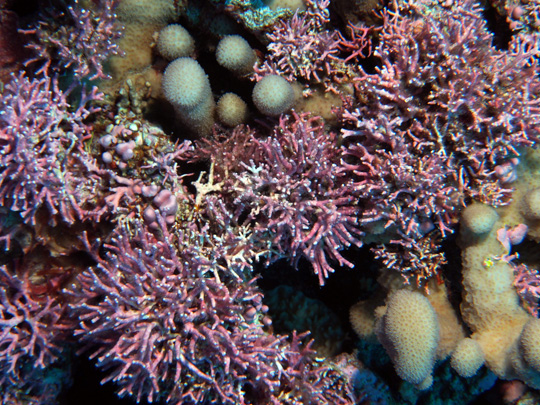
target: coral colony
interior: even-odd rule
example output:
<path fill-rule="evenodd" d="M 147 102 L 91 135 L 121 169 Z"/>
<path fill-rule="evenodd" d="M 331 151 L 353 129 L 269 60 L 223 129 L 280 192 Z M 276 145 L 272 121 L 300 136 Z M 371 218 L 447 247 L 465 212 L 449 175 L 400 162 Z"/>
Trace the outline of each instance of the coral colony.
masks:
<path fill-rule="evenodd" d="M 30 2 L 25 10 L 18 1 L 0 0 L 0 404 L 67 404 L 81 386 L 81 369 L 90 368 L 90 374 L 125 401 L 164 404 L 401 404 L 470 403 L 482 395 L 493 403 L 540 403 L 540 255 L 540 152 L 540 5 L 537 1 L 483 0 L 200 0 L 55 0 Z"/>

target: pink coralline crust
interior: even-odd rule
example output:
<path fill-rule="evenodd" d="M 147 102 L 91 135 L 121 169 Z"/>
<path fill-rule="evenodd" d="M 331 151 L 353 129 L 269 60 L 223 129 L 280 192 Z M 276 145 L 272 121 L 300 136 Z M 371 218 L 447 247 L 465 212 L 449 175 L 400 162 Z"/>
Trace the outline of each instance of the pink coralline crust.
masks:
<path fill-rule="evenodd" d="M 268 342 L 265 349 L 258 340 L 262 334 L 249 334 L 249 324 L 244 335 L 233 336 L 232 331 L 243 323 L 241 302 L 249 303 L 260 299 L 260 295 L 252 293 L 249 284 L 231 289 L 213 277 L 206 278 L 203 270 L 192 261 L 188 263 L 177 255 L 174 245 L 181 243 L 163 227 L 164 236 L 158 240 L 147 228 L 137 224 L 133 237 L 126 229 L 117 230 L 110 244 L 105 246 L 109 253 L 103 258 L 96 255 L 98 265 L 80 275 L 73 290 L 73 312 L 81 322 L 75 333 L 92 353 L 90 358 L 96 358 L 99 367 L 110 371 L 103 382 L 113 381 L 120 387 L 119 395 L 134 395 L 138 400 L 145 397 L 151 402 L 161 394 L 165 384 L 172 387 L 169 399 L 178 403 L 190 403 L 212 398 L 223 403 L 235 403 L 239 396 L 234 381 L 237 374 L 248 368 L 269 374 L 271 367 L 260 357 L 269 356 L 276 350 L 272 346 L 278 342 Z M 183 384 L 188 381 L 194 382 L 190 389 Z M 213 367 L 219 364 L 224 367 Z"/>
<path fill-rule="evenodd" d="M 428 142 L 421 143 L 410 132 L 399 129 L 402 120 L 397 118 L 392 122 L 388 122 L 385 117 L 359 119 L 353 114 L 349 116 L 356 121 L 356 131 L 344 130 L 345 139 L 350 140 L 342 164 L 356 178 L 355 190 L 360 199 L 360 223 L 367 229 L 380 225 L 391 232 L 405 238 L 416 238 L 421 237 L 436 226 L 443 235 L 452 231 L 459 207 L 463 204 L 463 195 L 459 188 L 453 159 L 443 154 L 419 154 L 423 147 L 427 151 L 430 146 Z"/>
<path fill-rule="evenodd" d="M 407 283 L 424 289 L 428 294 L 429 292 L 427 284 L 429 280 L 435 277 L 438 282 L 443 282 L 439 275 L 442 266 L 447 263 L 445 256 L 440 247 L 441 238 L 439 233 L 432 232 L 422 238 L 414 239 L 398 239 L 371 249 L 374 254 L 376 259 L 381 261 L 386 269 L 398 269 Z"/>
<path fill-rule="evenodd" d="M 272 136 L 264 140 L 254 140 L 260 155 L 260 161 L 253 161 L 246 165 L 246 170 L 237 176 L 235 205 L 248 213 L 248 220 L 255 224 L 255 230 L 263 239 L 269 236 L 279 256 L 290 257 L 296 266 L 301 257 L 306 258 L 312 265 L 321 285 L 333 270 L 328 261 L 335 260 L 341 265 L 354 266 L 338 252 L 352 244 L 360 247 L 362 243 L 358 238 L 362 233 L 357 225 L 355 198 L 351 184 L 338 166 L 341 153 L 335 133 L 325 131 L 322 123 L 315 117 L 293 113 L 291 117 L 282 117 Z"/>
<path fill-rule="evenodd" d="M 51 67 L 55 70 L 59 69 L 68 69 L 74 72 L 76 76 L 87 78 L 91 80 L 109 78 L 103 69 L 103 62 L 109 57 L 120 53 L 120 49 L 117 43 L 122 35 L 122 29 L 117 20 L 114 10 L 119 0 L 98 0 L 89 8 L 85 8 L 76 0 L 73 6 L 67 6 L 65 12 L 45 17 L 35 28 L 23 31 L 27 34 L 37 35 L 39 41 L 28 44 L 28 48 L 34 52 L 34 56 L 25 63 L 41 62 L 40 71 L 48 74 Z"/>
<path fill-rule="evenodd" d="M 348 29 L 348 37 L 343 36 L 338 30 L 339 41 L 338 46 L 340 51 L 346 55 L 343 61 L 344 63 L 357 62 L 370 56 L 371 56 L 373 47 L 372 40 L 372 34 L 377 29 L 360 25 L 356 25 L 349 23 L 347 27 Z"/>
<path fill-rule="evenodd" d="M 341 94 L 340 84 L 350 82 L 356 75 L 358 70 L 357 63 L 371 55 L 373 34 L 377 29 L 349 23 L 346 37 L 337 29 L 331 27 L 329 9 L 329 0 L 307 0 L 307 11 L 297 12 L 290 18 L 280 20 L 266 36 L 269 43 L 267 47 L 268 52 L 264 61 L 255 65 L 253 79 L 258 82 L 262 77 L 272 74 L 279 75 L 291 82 L 297 80 L 314 84 L 323 84 L 326 91 L 331 91 L 337 94 Z"/>
<path fill-rule="evenodd" d="M 440 184 L 462 191 L 466 198 L 473 198 L 492 205 L 500 205 L 508 202 L 511 190 L 499 180 L 496 168 L 517 158 L 520 147 L 534 146 L 538 139 L 540 118 L 537 102 L 540 92 L 537 60 L 538 46 L 533 36 L 515 36 L 506 52 L 492 47 L 492 35 L 487 31 L 480 7 L 470 0 L 456 1 L 448 8 L 427 2 L 403 2 L 394 11 L 386 10 L 383 14 L 383 27 L 373 54 L 380 61 L 373 74 L 361 72 L 355 85 L 358 99 L 344 115 L 357 129 L 345 129 L 344 134 L 350 136 L 357 132 L 359 140 L 364 139 L 367 126 L 372 135 L 387 139 L 385 143 L 406 143 L 402 148 L 404 155 L 398 156 L 394 147 L 367 148 L 367 155 L 388 170 L 400 170 L 400 159 L 413 171 L 410 176 L 424 176 L 423 167 L 432 167 L 425 176 Z M 444 205 L 437 204 L 441 213 L 450 211 Z M 436 160 L 440 161 L 440 173 L 435 172 Z M 429 186 L 428 192 L 435 194 L 437 188 Z M 437 182 L 435 175 L 446 177 Z M 388 158 L 396 158 L 385 163 Z"/>
<path fill-rule="evenodd" d="M 253 310 L 261 312 L 262 296 L 253 283 L 240 280 L 220 271 L 179 234 L 169 234 L 161 217 L 161 236 L 156 236 L 139 223 L 132 224 L 129 231 L 125 226 L 115 231 L 103 257 L 94 254 L 97 265 L 79 275 L 67 293 L 70 297 L 73 316 L 80 322 L 75 331 L 85 350 L 91 350 L 90 357 L 96 359 L 98 367 L 108 371 L 102 382 L 113 381 L 119 386 L 119 395 L 132 395 L 139 401 L 144 397 L 150 402 L 163 397 L 171 404 L 188 404 L 218 402 L 223 404 L 288 403 L 280 400 L 282 392 L 297 392 L 309 402 L 351 404 L 346 390 L 337 393 L 321 379 L 326 369 L 313 363 L 313 352 L 294 337 L 291 345 L 282 338 L 265 333 Z M 178 253 L 175 246 L 185 247 Z"/>
<path fill-rule="evenodd" d="M 61 220 L 71 225 L 76 220 L 95 219 L 103 215 L 104 210 L 96 206 L 93 200 L 99 177 L 94 172 L 94 161 L 84 150 L 83 142 L 89 135 L 89 130 L 84 121 L 93 110 L 86 106 L 88 101 L 100 98 L 95 90 L 83 97 L 78 108 L 71 109 L 66 99 L 67 95 L 58 88 L 56 81 L 47 77 L 30 80 L 22 74 L 13 77 L 11 82 L 7 85 L 0 101 L 0 202 L 2 206 L 20 213 L 25 223 L 34 224 L 36 214 L 43 206 L 48 210 L 51 223 L 56 223 Z"/>
<path fill-rule="evenodd" d="M 296 405 L 300 404 L 350 405 L 359 403 L 360 397 L 354 393 L 352 384 L 353 376 L 343 369 L 341 365 L 332 361 L 318 362 L 313 361 L 315 352 L 311 348 L 312 342 L 303 344 L 307 333 L 298 335 L 294 330 L 290 339 L 284 351 L 284 360 L 282 364 L 284 368 L 281 380 L 281 392 L 277 398 L 272 401 L 276 404 Z"/>
<path fill-rule="evenodd" d="M 524 264 L 514 265 L 514 285 L 526 309 L 535 317 L 539 317 L 540 313 L 540 273 L 535 269 L 530 268 Z"/>

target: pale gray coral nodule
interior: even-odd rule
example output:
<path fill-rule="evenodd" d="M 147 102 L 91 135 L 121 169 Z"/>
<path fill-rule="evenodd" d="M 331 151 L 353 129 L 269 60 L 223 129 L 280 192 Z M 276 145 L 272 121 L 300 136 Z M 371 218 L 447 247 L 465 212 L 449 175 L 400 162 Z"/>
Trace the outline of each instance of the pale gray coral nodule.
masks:
<path fill-rule="evenodd" d="M 257 59 L 255 52 L 244 38 L 238 35 L 230 35 L 224 37 L 219 43 L 216 50 L 216 57 L 218 64 L 224 67 L 234 73 L 240 75 L 248 74 L 253 71 L 253 67 Z"/>
<path fill-rule="evenodd" d="M 160 31 L 156 45 L 157 49 L 161 56 L 168 60 L 173 60 L 177 58 L 191 56 L 195 50 L 195 42 L 193 38 L 185 28 L 178 24 L 170 24 Z"/>
<path fill-rule="evenodd" d="M 197 61 L 187 57 L 183 57 L 175 60 L 169 64 L 163 75 L 162 86 L 166 99 L 174 106 L 176 113 L 182 122 L 200 135 L 205 135 L 210 133 L 214 120 L 213 116 L 214 114 L 215 105 L 208 77 Z"/>
<path fill-rule="evenodd" d="M 255 86 L 253 90 L 253 101 L 259 111 L 265 115 L 274 116 L 278 116 L 291 108 L 294 101 L 294 92 L 290 83 L 282 77 L 277 75 L 269 75 L 262 78 Z"/>

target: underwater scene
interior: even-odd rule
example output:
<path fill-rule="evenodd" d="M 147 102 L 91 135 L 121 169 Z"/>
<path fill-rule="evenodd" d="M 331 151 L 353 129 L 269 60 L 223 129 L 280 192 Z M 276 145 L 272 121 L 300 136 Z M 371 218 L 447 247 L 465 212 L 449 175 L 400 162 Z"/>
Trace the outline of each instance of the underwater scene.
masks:
<path fill-rule="evenodd" d="M 354 405 L 539 405 L 540 397 L 540 0 L 0 0 L 0 405 L 170 404 L 175 405 Z"/>

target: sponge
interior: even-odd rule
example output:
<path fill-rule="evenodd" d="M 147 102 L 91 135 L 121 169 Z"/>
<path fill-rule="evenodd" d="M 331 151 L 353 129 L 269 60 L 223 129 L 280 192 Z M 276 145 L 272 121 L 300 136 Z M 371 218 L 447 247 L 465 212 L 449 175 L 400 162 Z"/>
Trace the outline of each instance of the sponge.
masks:
<path fill-rule="evenodd" d="M 294 100 L 294 92 L 290 83 L 285 79 L 278 75 L 269 75 L 264 77 L 255 85 L 252 96 L 254 104 L 261 113 L 271 116 L 277 116 L 285 112 L 292 107 Z"/>
<path fill-rule="evenodd" d="M 187 57 L 177 59 L 170 63 L 163 74 L 162 83 L 162 87 L 166 98 L 175 108 L 176 113 L 182 121 L 192 129 L 197 131 L 202 135 L 207 135 L 210 131 L 213 124 L 213 116 L 215 105 L 208 78 L 201 66 L 194 60 Z"/>
<path fill-rule="evenodd" d="M 428 299 L 420 293 L 407 290 L 398 290 L 389 297 L 385 313 L 378 321 L 376 328 L 377 336 L 391 358 L 397 373 L 402 379 L 416 385 L 421 389 L 429 388 L 439 339 L 439 325 L 437 316 Z"/>

